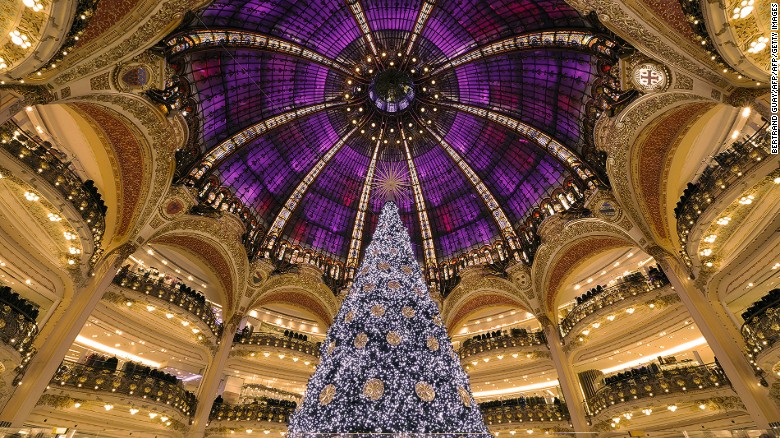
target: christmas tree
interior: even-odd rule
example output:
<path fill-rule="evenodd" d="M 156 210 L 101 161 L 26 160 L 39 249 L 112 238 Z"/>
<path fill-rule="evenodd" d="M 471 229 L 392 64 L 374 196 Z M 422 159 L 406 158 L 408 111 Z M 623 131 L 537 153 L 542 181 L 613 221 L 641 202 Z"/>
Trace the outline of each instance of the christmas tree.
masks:
<path fill-rule="evenodd" d="M 477 404 L 471 396 L 468 379 L 451 344 L 436 305 L 430 297 L 420 268 L 412 252 L 408 233 L 401 222 L 396 204 L 388 201 L 383 207 L 378 226 L 352 287 L 323 343 L 320 363 L 309 381 L 304 399 L 290 421 L 289 431 L 292 436 L 302 436 L 314 433 L 432 433 L 489 435 Z"/>

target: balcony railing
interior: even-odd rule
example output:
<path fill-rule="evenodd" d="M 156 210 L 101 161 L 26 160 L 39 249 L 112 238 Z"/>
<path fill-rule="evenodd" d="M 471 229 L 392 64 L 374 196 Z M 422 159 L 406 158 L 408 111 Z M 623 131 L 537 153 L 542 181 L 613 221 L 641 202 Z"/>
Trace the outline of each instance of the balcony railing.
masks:
<path fill-rule="evenodd" d="M 653 374 L 647 374 L 618 381 L 608 384 L 597 390 L 595 394 L 586 401 L 591 414 L 595 415 L 613 405 L 638 399 L 708 389 L 713 389 L 731 385 L 721 367 L 716 364 L 665 369 Z"/>
<path fill-rule="evenodd" d="M 6 303 L 0 302 L 0 341 L 17 351 L 20 355 L 21 359 L 20 366 L 26 365 L 32 357 L 35 352 L 33 342 L 38 332 L 37 324 L 32 320 L 26 317 L 18 310 Z M 20 368 L 20 376 L 22 368 Z"/>
<path fill-rule="evenodd" d="M 116 275 L 113 281 L 117 285 L 152 296 L 177 306 L 197 317 L 207 325 L 215 336 L 220 336 L 222 329 L 222 324 L 217 318 L 217 309 L 207 301 L 202 302 L 198 300 L 193 296 L 179 289 L 165 285 L 153 280 L 145 278 L 127 270 L 123 270 Z"/>
<path fill-rule="evenodd" d="M 751 318 L 742 326 L 741 331 L 752 356 L 755 356 L 763 350 L 771 347 L 780 340 L 780 307 L 776 306 L 768 308 L 759 316 Z"/>
<path fill-rule="evenodd" d="M 224 403 L 215 403 L 212 408 L 209 418 L 210 421 L 235 421 L 258 422 L 275 422 L 287 424 L 291 415 L 295 409 L 295 405 L 287 406 L 262 401 L 258 402 L 236 405 L 232 405 Z"/>
<path fill-rule="evenodd" d="M 750 137 L 742 141 L 736 142 L 730 147 L 714 157 L 714 162 L 707 167 L 695 184 L 689 184 L 688 192 L 682 196 L 675 211 L 677 220 L 677 229 L 680 240 L 685 244 L 690 231 L 707 208 L 736 182 L 767 158 L 770 152 L 769 146 L 770 132 L 769 125 L 766 124 Z"/>
<path fill-rule="evenodd" d="M 96 192 L 92 193 L 86 189 L 85 183 L 70 167 L 54 155 L 53 148 L 42 143 L 37 139 L 27 135 L 24 131 L 12 122 L 8 122 L 0 127 L 0 146 L 28 167 L 35 173 L 57 189 L 65 199 L 69 201 L 82 218 L 90 227 L 97 254 L 105 228 L 105 218 L 103 201 Z"/>
<path fill-rule="evenodd" d="M 543 332 L 539 331 L 537 332 L 524 332 L 505 335 L 479 340 L 468 339 L 464 341 L 458 352 L 460 359 L 465 359 L 471 356 L 478 355 L 484 352 L 490 351 L 512 349 L 520 349 L 524 347 L 546 346 L 546 339 Z"/>
<path fill-rule="evenodd" d="M 237 332 L 234 337 L 234 344 L 254 345 L 258 346 L 282 348 L 319 358 L 320 356 L 320 344 L 270 333 L 264 332 L 258 332 L 245 335 Z"/>
<path fill-rule="evenodd" d="M 668 284 L 668 279 L 663 276 L 650 280 L 637 272 L 631 280 L 606 288 L 598 294 L 575 306 L 560 323 L 561 335 L 566 336 L 575 327 L 577 323 L 601 309 L 606 308 L 627 299 L 645 294 L 660 288 Z M 628 277 L 632 277 L 630 273 Z"/>
<path fill-rule="evenodd" d="M 181 382 L 174 383 L 141 373 L 130 373 L 123 371 L 115 371 L 64 360 L 49 384 L 53 385 L 74 387 L 89 391 L 98 391 L 124 395 L 154 401 L 171 406 L 184 415 L 190 417 L 194 414 L 197 402 L 195 394 L 185 390 Z"/>
<path fill-rule="evenodd" d="M 534 422 L 544 422 L 567 421 L 570 419 L 569 413 L 564 403 L 556 404 L 543 403 L 530 405 L 523 405 L 519 404 L 511 406 L 505 404 L 500 406 L 485 406 L 488 404 L 483 402 L 480 407 L 484 421 L 489 426 L 497 426 L 505 424 L 512 424 Z"/>

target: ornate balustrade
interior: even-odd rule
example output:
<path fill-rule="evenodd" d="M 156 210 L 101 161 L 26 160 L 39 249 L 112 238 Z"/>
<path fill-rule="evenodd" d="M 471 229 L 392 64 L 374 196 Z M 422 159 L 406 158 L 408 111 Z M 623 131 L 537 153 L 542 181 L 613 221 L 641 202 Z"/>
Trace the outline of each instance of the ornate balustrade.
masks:
<path fill-rule="evenodd" d="M 731 147 L 715 156 L 713 162 L 704 170 L 696 183 L 689 185 L 688 192 L 683 194 L 675 211 L 677 220 L 677 231 L 681 242 L 685 245 L 690 232 L 701 216 L 714 201 L 745 175 L 770 156 L 770 134 L 769 125 L 765 124 L 759 130 L 746 140 L 735 142 Z"/>
<path fill-rule="evenodd" d="M 275 422 L 287 424 L 291 415 L 295 409 L 295 405 L 285 406 L 264 401 L 258 402 L 235 405 L 223 403 L 215 403 L 212 408 L 209 418 L 210 422 L 220 421 L 271 422 Z"/>
<path fill-rule="evenodd" d="M 546 348 L 546 339 L 543 332 L 523 332 L 517 334 L 505 335 L 478 340 L 468 339 L 464 341 L 458 352 L 460 359 L 462 360 L 485 352 L 498 350 L 521 349 L 524 347 L 537 347 L 542 346 Z"/>
<path fill-rule="evenodd" d="M 28 135 L 12 122 L 8 122 L 0 127 L 0 147 L 5 150 L 58 190 L 67 201 L 78 211 L 82 218 L 90 227 L 97 254 L 105 228 L 105 217 L 103 201 L 96 192 L 92 193 L 86 189 L 85 183 L 70 167 L 55 156 L 52 148 L 41 143 L 36 139 Z"/>
<path fill-rule="evenodd" d="M 561 320 L 560 325 L 561 335 L 566 336 L 571 332 L 579 322 L 602 309 L 607 308 L 630 298 L 640 296 L 656 290 L 669 284 L 667 279 L 664 276 L 651 280 L 641 275 L 631 280 L 603 289 L 603 291 L 581 303 L 574 306 L 570 312 Z"/>
<path fill-rule="evenodd" d="M 780 303 L 776 303 L 773 307 L 768 308 L 759 315 L 751 318 L 743 325 L 741 331 L 752 357 L 756 356 L 764 350 L 773 347 L 780 339 Z"/>
<path fill-rule="evenodd" d="M 243 345 L 252 345 L 262 347 L 272 347 L 285 349 L 319 358 L 320 356 L 320 347 L 319 343 L 301 340 L 266 332 L 258 332 L 245 335 L 237 332 L 234 337 L 234 344 Z"/>
<path fill-rule="evenodd" d="M 0 302 L 0 341 L 18 351 L 22 359 L 22 366 L 26 363 L 32 355 L 34 351 L 32 344 L 38 332 L 37 324 L 32 320 L 26 317 L 18 310 L 4 302 Z"/>
<path fill-rule="evenodd" d="M 197 317 L 207 325 L 215 336 L 220 336 L 222 329 L 222 324 L 217 318 L 217 310 L 212 304 L 207 301 L 199 301 L 196 297 L 176 288 L 162 284 L 155 281 L 125 270 L 123 270 L 116 275 L 113 282 L 121 287 L 132 290 L 152 296 L 177 306 Z"/>
<path fill-rule="evenodd" d="M 186 390 L 179 381 L 174 383 L 142 373 L 130 373 L 122 371 L 115 371 L 64 360 L 49 384 L 53 386 L 66 386 L 89 391 L 98 391 L 124 395 L 154 401 L 171 406 L 187 417 L 194 415 L 197 402 L 196 395 Z"/>
<path fill-rule="evenodd" d="M 480 407 L 484 421 L 489 426 L 511 425 L 520 423 L 541 422 L 570 421 L 569 411 L 564 403 L 558 404 L 552 404 L 542 403 L 533 405 L 497 406 L 486 406 L 482 403 Z"/>
<path fill-rule="evenodd" d="M 662 370 L 656 373 L 643 375 L 625 379 L 608 384 L 598 389 L 594 395 L 587 400 L 587 405 L 592 415 L 596 415 L 600 412 L 614 405 L 639 399 L 710 389 L 729 386 L 730 382 L 718 364 L 709 364 L 700 366 L 682 367 Z"/>

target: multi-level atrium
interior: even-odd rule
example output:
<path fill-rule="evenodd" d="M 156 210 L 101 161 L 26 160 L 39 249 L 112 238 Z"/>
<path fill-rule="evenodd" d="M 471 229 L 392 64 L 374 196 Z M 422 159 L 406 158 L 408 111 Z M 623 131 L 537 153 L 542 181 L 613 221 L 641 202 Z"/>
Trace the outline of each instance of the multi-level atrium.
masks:
<path fill-rule="evenodd" d="M 326 347 L 321 344 L 357 274 L 383 205 L 392 190 L 416 257 L 487 426 L 495 436 L 562 434 L 675 436 L 727 431 L 753 437 L 780 424 L 780 171 L 778 156 L 771 153 L 769 1 L 609 0 L 348 0 L 344 1 L 176 0 L 9 0 L 0 9 L 0 427 L 7 435 L 134 437 L 282 436 Z"/>

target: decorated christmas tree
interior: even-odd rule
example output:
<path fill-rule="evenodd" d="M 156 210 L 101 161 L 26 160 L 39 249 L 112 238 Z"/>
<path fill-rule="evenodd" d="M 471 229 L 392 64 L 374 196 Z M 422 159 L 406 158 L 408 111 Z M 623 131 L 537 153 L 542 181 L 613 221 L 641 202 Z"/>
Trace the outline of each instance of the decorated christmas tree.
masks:
<path fill-rule="evenodd" d="M 489 435 L 479 409 L 470 392 L 468 379 L 450 342 L 437 307 L 430 297 L 420 268 L 412 252 L 408 233 L 401 222 L 396 204 L 388 201 L 383 207 L 378 226 L 352 287 L 323 343 L 320 363 L 309 381 L 304 399 L 290 421 L 289 431 L 292 436 L 302 436 L 314 433 L 429 433 Z"/>

